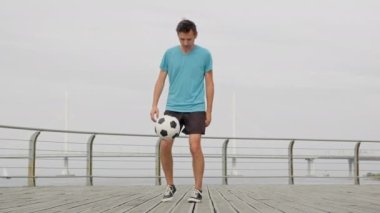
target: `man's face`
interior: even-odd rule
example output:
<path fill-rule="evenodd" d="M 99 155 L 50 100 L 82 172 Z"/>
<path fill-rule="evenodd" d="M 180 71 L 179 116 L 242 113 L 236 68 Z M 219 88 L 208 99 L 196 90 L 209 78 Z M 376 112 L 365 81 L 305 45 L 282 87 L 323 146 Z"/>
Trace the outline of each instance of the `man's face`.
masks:
<path fill-rule="evenodd" d="M 196 35 L 192 30 L 187 33 L 181 32 L 178 33 L 178 37 L 182 48 L 184 51 L 188 51 L 191 50 L 194 45 L 195 39 L 197 35 Z"/>

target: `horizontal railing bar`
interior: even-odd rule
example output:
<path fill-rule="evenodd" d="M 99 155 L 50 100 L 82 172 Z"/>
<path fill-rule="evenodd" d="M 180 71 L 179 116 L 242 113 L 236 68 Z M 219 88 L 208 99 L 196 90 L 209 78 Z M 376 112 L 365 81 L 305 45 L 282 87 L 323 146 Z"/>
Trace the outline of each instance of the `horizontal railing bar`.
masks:
<path fill-rule="evenodd" d="M 97 146 L 118 146 L 139 147 L 150 147 L 154 148 L 156 146 L 154 145 L 145 145 L 117 144 L 104 144 L 98 143 L 94 145 Z M 312 151 L 327 150 L 331 150 L 346 151 L 355 152 L 350 149 L 327 148 L 294 148 L 294 150 L 308 150 Z M 227 149 L 253 149 L 260 150 L 264 149 L 277 150 L 287 150 L 287 148 L 281 148 L 261 147 L 244 147 L 239 146 L 235 147 L 230 147 Z M 1 148 L 0 146 L 0 150 L 28 150 L 30 149 L 14 148 Z M 361 152 L 368 150 L 373 151 L 380 151 L 380 149 L 363 149 L 365 148 L 361 149 Z M 61 151 L 59 150 L 39 149 L 36 151 Z M 220 147 L 201 146 L 203 147 L 201 148 L 216 148 L 220 149 Z M 72 142 L 68 144 L 79 144 L 84 145 L 87 143 L 74 143 Z M 190 146 L 176 146 L 176 148 L 180 147 L 187 148 Z M 62 144 L 65 142 L 55 142 L 56 143 Z M 38 142 L 42 142 L 44 141 L 40 141 Z M 53 142 L 51 142 L 51 143 L 55 143 Z"/>
<path fill-rule="evenodd" d="M 142 168 L 122 167 L 108 168 L 104 167 L 95 167 L 92 169 L 97 170 L 95 169 L 102 170 L 115 170 L 119 169 L 138 170 L 153 170 L 156 168 Z M 286 171 L 287 169 L 276 168 L 266 169 L 255 168 L 247 169 L 236 169 L 235 167 L 234 171 L 270 171 L 274 170 L 279 171 L 283 170 Z M 315 169 L 312 171 L 346 171 L 348 170 L 340 169 Z M 36 169 L 67 169 L 64 167 L 39 167 Z M 27 169 L 27 167 L 3 167 L 1 168 L 8 169 Z M 375 170 L 371 169 L 371 170 L 362 169 L 361 171 L 364 172 L 369 171 L 376 172 L 380 171 L 380 170 Z M 82 168 L 70 167 L 69 170 L 87 169 L 86 168 Z M 207 171 L 220 171 L 220 169 L 207 169 Z M 176 168 L 176 170 L 191 170 L 191 168 L 186 169 L 182 168 Z M 308 171 L 308 169 L 297 169 L 297 171 Z"/>
<path fill-rule="evenodd" d="M 115 170 L 119 169 L 126 170 L 153 170 L 156 168 L 136 168 L 128 167 L 124 167 L 116 168 L 118 167 L 113 168 L 97 167 L 93 167 L 94 170 L 98 169 L 99 170 Z M 65 167 L 39 167 L 36 169 L 66 169 Z M 85 170 L 87 168 L 83 167 L 70 167 L 67 169 L 71 170 L 76 170 L 81 169 Z M 177 170 L 182 170 L 181 168 Z M 217 170 L 219 170 L 218 168 Z"/>
<path fill-rule="evenodd" d="M 134 159 L 122 160 L 118 159 L 116 160 L 98 159 L 94 159 L 93 162 L 152 162 L 152 160 L 132 160 Z M 39 159 L 39 161 L 45 161 L 43 160 L 54 161 L 62 161 L 62 159 L 60 158 L 42 158 L 44 159 Z M 79 159 L 73 158 L 75 159 L 70 159 L 71 162 L 85 162 L 88 160 L 86 159 Z M 176 162 L 191 162 L 191 160 L 176 160 Z M 207 161 L 210 163 L 219 163 L 221 162 L 213 161 Z M 1 156 L 0 158 L 1 160 Z M 38 160 L 38 157 L 37 158 Z"/>
<path fill-rule="evenodd" d="M 380 141 L 376 140 L 370 140 L 338 139 L 319 139 L 297 138 L 271 138 L 249 137 L 227 137 L 205 136 L 202 138 L 207 139 L 218 139 L 223 140 L 227 139 L 240 140 L 262 140 L 269 141 L 267 140 L 279 141 L 283 141 L 287 142 L 293 140 L 299 141 L 320 142 L 359 142 L 357 141 L 364 142 L 372 142 L 379 143 Z M 157 138 L 157 135 L 151 134 L 139 134 L 119 133 L 101 132 L 85 131 L 63 130 L 52 129 L 40 128 L 24 127 L 16 126 L 0 125 L 0 128 L 14 129 L 35 131 L 46 132 L 68 133 L 79 134 L 110 135 L 115 136 L 125 136 L 148 137 L 152 137 Z M 186 138 L 188 137 L 181 136 L 178 138 Z"/>
<path fill-rule="evenodd" d="M 229 159 L 235 158 L 248 159 L 287 159 L 287 156 L 283 155 L 284 156 L 278 155 L 227 155 Z M 340 160 L 353 159 L 355 156 L 320 156 L 302 155 L 294 156 L 294 159 L 313 159 L 326 160 L 330 159 Z M 141 153 L 125 155 L 121 154 L 119 155 L 102 155 L 98 154 L 98 155 L 94 154 L 93 157 L 101 157 L 103 158 L 110 157 L 108 158 L 127 157 L 131 158 L 138 157 L 155 157 L 154 153 L 150 154 L 139 154 Z M 87 156 L 85 155 L 72 155 L 58 154 L 56 155 L 40 155 L 35 158 L 62 158 L 66 157 L 73 158 L 82 158 Z M 364 156 L 360 156 L 360 160 L 380 160 L 380 156 Z M 28 158 L 28 156 L 0 156 L 0 159 L 10 159 L 19 158 L 21 159 Z M 180 158 L 187 158 L 191 156 L 187 154 L 180 155 L 182 154 L 173 154 L 173 157 Z M 220 158 L 221 155 L 204 154 L 205 158 Z"/>
<path fill-rule="evenodd" d="M 99 132 L 85 131 L 65 130 L 41 128 L 23 127 L 15 126 L 0 125 L 0 128 L 14 129 L 21 130 L 28 130 L 32 131 L 49 132 L 64 133 L 83 134 L 88 134 L 103 135 L 122 136 L 129 136 L 148 137 L 153 137 L 157 138 L 157 135 L 149 134 L 135 134 L 119 133 Z"/>
<path fill-rule="evenodd" d="M 37 142 L 42 143 L 49 143 L 62 144 L 66 143 L 71 144 L 75 145 L 74 144 L 86 145 L 86 143 L 82 142 L 66 141 L 68 142 L 64 141 L 56 141 L 40 140 Z"/>
<path fill-rule="evenodd" d="M 39 148 L 41 149 L 37 149 L 36 152 L 43 152 L 41 151 L 48 152 L 57 152 L 62 153 L 62 150 L 52 149 L 45 149 Z M 70 150 L 70 151 L 67 152 L 69 153 L 83 153 L 87 151 Z"/>
<path fill-rule="evenodd" d="M 7 178 L 5 179 L 14 178 L 51 178 L 55 179 L 64 178 L 85 178 L 89 177 L 98 178 L 123 178 L 127 179 L 140 178 L 166 178 L 163 176 L 87 176 L 83 175 L 79 176 L 73 175 L 64 175 L 60 176 L 30 176 L 32 177 L 26 176 L 0 176 L 0 178 Z M 233 176 L 227 175 L 229 176 L 204 176 L 204 178 L 256 178 L 282 178 L 286 179 L 290 176 Z M 355 178 L 355 176 L 292 176 L 293 178 L 306 179 L 311 178 L 315 179 L 316 178 L 331 179 L 335 178 L 350 179 Z M 176 176 L 173 178 L 195 178 L 192 176 Z M 366 177 L 362 177 L 359 178 L 369 178 L 371 177 Z"/>
<path fill-rule="evenodd" d="M 11 141 L 27 142 L 30 140 L 24 139 L 18 139 L 4 138 L 0 138 L 0 140 Z"/>
<path fill-rule="evenodd" d="M 25 148 L 0 148 L 0 150 L 9 150 L 7 151 L 11 150 L 15 150 L 16 151 L 17 150 L 18 151 L 22 150 L 20 151 L 27 151 L 31 149 Z"/>
<path fill-rule="evenodd" d="M 137 144 L 111 144 L 101 143 L 97 143 L 93 145 L 96 146 L 121 146 L 136 147 L 150 147 L 155 148 L 155 145 L 151 145 Z"/>

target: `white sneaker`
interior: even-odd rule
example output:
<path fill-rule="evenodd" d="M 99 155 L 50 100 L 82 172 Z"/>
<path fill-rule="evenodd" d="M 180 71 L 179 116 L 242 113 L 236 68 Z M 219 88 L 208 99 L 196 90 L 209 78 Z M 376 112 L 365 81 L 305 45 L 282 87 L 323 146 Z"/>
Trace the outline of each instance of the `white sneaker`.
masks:
<path fill-rule="evenodd" d="M 193 203 L 197 203 L 201 202 L 202 198 L 202 190 L 199 190 L 194 188 L 191 194 L 190 198 L 188 198 L 188 202 Z"/>
<path fill-rule="evenodd" d="M 173 185 L 168 185 L 166 188 L 166 189 L 163 196 L 162 202 L 164 202 L 171 201 L 173 198 L 174 194 L 176 191 L 176 187 Z"/>

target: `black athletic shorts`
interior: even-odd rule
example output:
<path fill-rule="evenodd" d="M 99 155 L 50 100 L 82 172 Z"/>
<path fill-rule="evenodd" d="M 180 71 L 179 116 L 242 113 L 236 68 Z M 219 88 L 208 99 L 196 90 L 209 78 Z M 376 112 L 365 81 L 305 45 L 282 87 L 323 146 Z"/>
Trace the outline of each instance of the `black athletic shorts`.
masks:
<path fill-rule="evenodd" d="M 178 112 L 166 110 L 163 115 L 169 115 L 177 118 L 180 124 L 180 128 L 185 135 L 192 134 L 205 134 L 206 125 L 205 127 L 206 114 L 204 111 L 194 112 Z"/>

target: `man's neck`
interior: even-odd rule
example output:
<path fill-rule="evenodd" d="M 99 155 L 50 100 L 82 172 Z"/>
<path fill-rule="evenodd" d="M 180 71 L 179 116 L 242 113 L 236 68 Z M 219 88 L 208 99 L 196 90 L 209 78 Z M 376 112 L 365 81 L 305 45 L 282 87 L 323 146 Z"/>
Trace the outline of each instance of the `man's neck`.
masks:
<path fill-rule="evenodd" d="M 195 46 L 194 44 L 193 46 L 192 46 L 189 48 L 185 48 L 181 46 L 181 50 L 186 54 L 190 52 L 192 51 L 190 50 L 193 50 Z"/>

